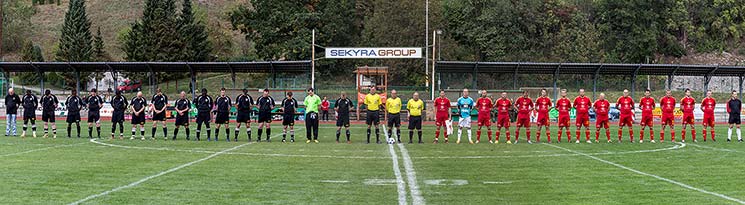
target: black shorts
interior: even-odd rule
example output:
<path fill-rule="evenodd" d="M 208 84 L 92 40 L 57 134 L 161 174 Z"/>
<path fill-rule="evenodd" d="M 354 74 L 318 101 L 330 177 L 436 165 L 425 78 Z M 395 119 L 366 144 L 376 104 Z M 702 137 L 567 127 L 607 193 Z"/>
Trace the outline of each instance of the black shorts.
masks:
<path fill-rule="evenodd" d="M 262 123 L 266 122 L 267 123 L 271 123 L 272 119 L 271 118 L 271 111 L 260 111 L 259 114 L 258 119 L 258 123 Z"/>
<path fill-rule="evenodd" d="M 422 126 L 422 120 L 421 116 L 410 116 L 409 119 L 408 125 L 408 129 L 414 129 L 421 130 Z"/>
<path fill-rule="evenodd" d="M 165 112 L 167 111 L 162 111 L 164 112 L 157 113 L 153 112 L 152 120 L 155 121 L 164 121 L 166 120 L 165 116 L 166 116 Z"/>
<path fill-rule="evenodd" d="M 76 112 L 69 112 L 67 116 L 66 121 L 68 123 L 76 123 L 80 122 L 81 118 L 80 114 L 77 110 Z"/>
<path fill-rule="evenodd" d="M 146 120 L 145 118 L 145 114 L 143 113 L 142 112 L 139 116 L 132 115 L 131 124 L 136 125 L 144 125 Z"/>
<path fill-rule="evenodd" d="M 36 120 L 35 117 L 36 117 L 35 110 L 24 110 L 23 119 L 24 121 L 29 120 Z"/>
<path fill-rule="evenodd" d="M 367 111 L 366 120 L 366 124 L 369 125 L 378 125 L 379 123 L 379 111 L 373 111 L 369 110 Z"/>
<path fill-rule="evenodd" d="M 741 118 L 740 113 L 730 113 L 728 123 L 731 124 L 741 124 Z"/>
<path fill-rule="evenodd" d="M 196 120 L 196 123 L 200 124 L 201 123 L 209 123 L 211 121 L 211 117 L 209 111 L 201 111 L 203 112 L 198 112 Z"/>
<path fill-rule="evenodd" d="M 228 124 L 229 122 L 229 113 L 227 112 L 217 112 L 215 119 L 215 123 L 218 124 Z"/>
<path fill-rule="evenodd" d="M 250 111 L 238 111 L 236 117 L 237 124 L 238 123 L 250 123 Z"/>
<path fill-rule="evenodd" d="M 114 123 L 123 123 L 124 121 L 124 111 L 113 111 L 112 114 L 111 122 Z"/>
<path fill-rule="evenodd" d="M 43 111 L 42 114 L 42 121 L 45 122 L 56 122 L 55 115 L 54 111 Z"/>
<path fill-rule="evenodd" d="M 283 114 L 283 118 L 282 123 L 283 126 L 294 126 L 295 122 L 295 118 L 294 114 Z"/>
<path fill-rule="evenodd" d="M 187 113 L 186 113 L 182 115 L 178 115 L 178 113 L 175 118 L 175 125 L 178 126 L 188 126 L 189 124 L 189 117 Z"/>
<path fill-rule="evenodd" d="M 387 126 L 390 127 L 400 127 L 401 124 L 400 113 L 392 114 L 389 113 L 388 115 L 388 119 Z"/>
<path fill-rule="evenodd" d="M 100 118 L 100 112 L 98 111 L 89 111 L 87 121 L 90 123 L 99 122 Z"/>
<path fill-rule="evenodd" d="M 337 120 L 336 122 L 336 126 L 339 127 L 350 127 L 350 124 L 349 115 L 339 115 Z"/>

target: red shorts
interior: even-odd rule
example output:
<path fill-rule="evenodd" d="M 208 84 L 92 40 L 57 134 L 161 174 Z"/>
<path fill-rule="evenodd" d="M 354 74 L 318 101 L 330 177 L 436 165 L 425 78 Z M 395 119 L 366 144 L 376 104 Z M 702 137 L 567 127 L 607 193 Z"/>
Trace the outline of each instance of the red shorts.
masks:
<path fill-rule="evenodd" d="M 477 120 L 478 127 L 479 126 L 487 126 L 487 127 L 491 126 L 491 120 L 489 115 L 487 114 L 485 115 L 479 114 Z"/>
<path fill-rule="evenodd" d="M 436 117 L 436 126 L 444 126 L 445 124 L 445 120 L 446 122 L 449 118 L 450 117 L 446 114 L 437 114 Z"/>
<path fill-rule="evenodd" d="M 538 116 L 537 121 L 537 125 L 540 126 L 550 126 L 550 124 L 549 117 L 547 113 L 543 114 L 544 113 L 539 113 Z"/>
<path fill-rule="evenodd" d="M 578 127 L 582 126 L 587 127 L 589 126 L 589 115 L 587 114 L 580 114 L 576 116 L 575 121 L 575 125 Z"/>
<path fill-rule="evenodd" d="M 664 125 L 668 125 L 673 126 L 674 124 L 674 117 L 673 113 L 663 113 L 661 117 L 661 124 Z"/>
<path fill-rule="evenodd" d="M 621 115 L 619 121 L 619 126 L 633 126 L 633 120 L 632 115 Z"/>
<path fill-rule="evenodd" d="M 694 118 L 693 114 L 684 114 L 683 117 L 682 124 L 688 124 L 693 125 L 694 123 Z"/>
<path fill-rule="evenodd" d="M 529 128 L 531 125 L 530 118 L 529 116 L 525 117 L 521 116 L 517 118 L 516 125 L 518 127 L 525 127 Z"/>
<path fill-rule="evenodd" d="M 609 126 L 609 119 L 606 115 L 605 117 L 596 117 L 596 122 L 595 124 L 596 128 L 606 128 L 606 130 Z"/>
<path fill-rule="evenodd" d="M 714 121 L 715 123 L 714 116 L 712 115 L 704 115 L 703 120 L 703 125 L 706 126 L 710 127 L 714 127 Z"/>
<path fill-rule="evenodd" d="M 497 125 L 498 127 L 502 127 L 509 128 L 510 126 L 510 118 L 508 114 L 499 114 L 498 117 L 497 121 Z"/>
<path fill-rule="evenodd" d="M 569 127 L 570 120 L 570 116 L 568 115 L 559 115 L 558 120 L 558 126 L 561 127 Z"/>
<path fill-rule="evenodd" d="M 647 126 L 652 127 L 654 125 L 653 122 L 653 116 L 651 115 L 643 115 L 640 124 L 642 126 Z"/>

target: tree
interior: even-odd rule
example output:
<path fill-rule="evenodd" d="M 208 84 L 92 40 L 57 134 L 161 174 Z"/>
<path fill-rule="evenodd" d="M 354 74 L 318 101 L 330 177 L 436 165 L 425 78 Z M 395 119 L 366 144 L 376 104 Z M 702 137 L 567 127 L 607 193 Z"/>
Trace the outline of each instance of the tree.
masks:
<path fill-rule="evenodd" d="M 33 32 L 33 26 L 31 22 L 31 17 L 36 13 L 36 9 L 32 6 L 28 4 L 26 0 L 2 0 L 2 20 L 1 41 L 0 53 L 11 52 L 17 51 L 21 49 L 27 40 L 29 32 Z"/>
<path fill-rule="evenodd" d="M 93 37 L 90 31 L 90 21 L 86 15 L 85 0 L 71 0 L 69 3 L 69 8 L 65 16 L 58 49 L 55 58 L 57 61 L 70 62 L 85 62 L 94 60 L 93 45 Z M 65 88 L 76 88 L 76 82 L 82 79 L 89 79 L 88 77 L 91 73 L 82 71 L 78 77 L 74 72 L 60 72 L 60 74 L 66 81 Z M 89 80 L 83 80 L 81 84 L 86 85 Z"/>
<path fill-rule="evenodd" d="M 23 46 L 21 53 L 21 60 L 27 62 L 43 62 L 44 60 L 41 48 L 37 45 L 36 45 L 31 41 L 26 41 Z M 40 81 L 38 73 L 34 72 L 21 72 L 17 74 L 19 78 L 20 83 L 25 84 L 34 84 Z"/>
<path fill-rule="evenodd" d="M 96 35 L 94 36 L 93 47 L 94 59 L 99 62 L 104 61 L 108 61 L 111 59 L 110 58 L 104 49 L 104 42 L 101 35 L 100 26 L 99 28 L 98 26 Z M 94 80 L 95 84 L 95 88 L 98 89 L 99 87 L 99 82 L 105 77 L 104 72 L 94 72 L 90 75 L 93 80 Z"/>
<path fill-rule="evenodd" d="M 184 60 L 188 61 L 197 62 L 209 61 L 212 48 L 208 39 L 209 37 L 208 33 L 205 28 L 203 22 L 197 21 L 193 12 L 191 0 L 184 0 L 182 6 L 182 10 L 178 19 L 179 27 L 179 32 L 184 42 Z"/>

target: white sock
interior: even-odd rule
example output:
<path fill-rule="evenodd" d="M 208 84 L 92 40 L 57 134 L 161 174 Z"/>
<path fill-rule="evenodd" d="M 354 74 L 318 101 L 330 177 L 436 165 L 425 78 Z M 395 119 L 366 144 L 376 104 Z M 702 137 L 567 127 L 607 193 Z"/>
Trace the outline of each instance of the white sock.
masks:
<path fill-rule="evenodd" d="M 738 140 L 741 140 L 742 139 L 741 134 L 740 128 L 737 128 L 736 133 L 737 131 Z"/>
<path fill-rule="evenodd" d="M 462 130 L 462 128 L 459 128 L 458 133 L 458 140 L 461 140 Z"/>
<path fill-rule="evenodd" d="M 728 131 L 728 135 L 727 139 L 730 140 L 731 140 L 732 130 L 732 128 L 729 128 Z"/>
<path fill-rule="evenodd" d="M 472 141 L 472 132 L 469 128 L 467 131 L 469 141 Z"/>

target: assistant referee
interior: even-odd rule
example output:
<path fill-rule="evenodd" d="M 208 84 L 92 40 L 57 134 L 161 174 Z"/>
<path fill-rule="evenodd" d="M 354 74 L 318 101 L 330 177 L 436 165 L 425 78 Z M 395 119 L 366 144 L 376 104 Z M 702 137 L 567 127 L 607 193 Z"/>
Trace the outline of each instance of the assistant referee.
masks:
<path fill-rule="evenodd" d="M 368 145 L 370 142 L 371 128 L 373 124 L 375 127 L 376 141 L 379 145 L 381 143 L 379 135 L 379 112 L 381 104 L 382 104 L 381 97 L 376 91 L 376 87 L 370 87 L 370 93 L 367 94 L 364 99 L 364 104 L 366 105 L 367 109 L 366 121 L 367 127 L 367 141 Z"/>

